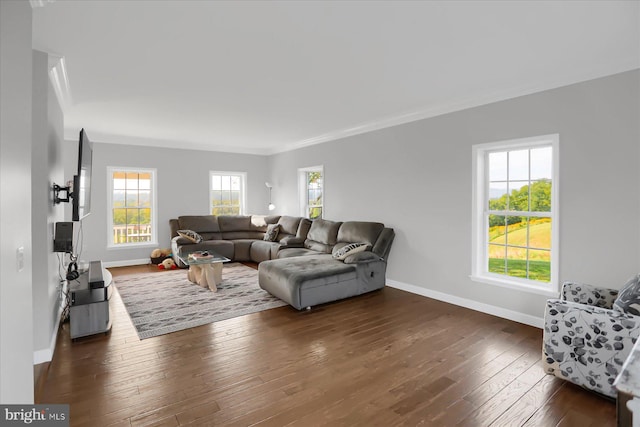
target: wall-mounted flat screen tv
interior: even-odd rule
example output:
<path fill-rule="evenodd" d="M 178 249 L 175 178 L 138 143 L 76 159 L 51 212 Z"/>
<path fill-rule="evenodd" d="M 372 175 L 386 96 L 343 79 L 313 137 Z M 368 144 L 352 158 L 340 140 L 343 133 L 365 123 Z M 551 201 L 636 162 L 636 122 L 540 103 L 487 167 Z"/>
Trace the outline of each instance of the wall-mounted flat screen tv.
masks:
<path fill-rule="evenodd" d="M 92 144 L 88 138 L 84 129 L 81 129 L 79 136 L 78 163 L 77 175 L 74 176 L 73 193 L 73 198 L 72 221 L 80 221 L 91 213 L 91 186 L 92 164 L 92 155 L 93 149 Z"/>

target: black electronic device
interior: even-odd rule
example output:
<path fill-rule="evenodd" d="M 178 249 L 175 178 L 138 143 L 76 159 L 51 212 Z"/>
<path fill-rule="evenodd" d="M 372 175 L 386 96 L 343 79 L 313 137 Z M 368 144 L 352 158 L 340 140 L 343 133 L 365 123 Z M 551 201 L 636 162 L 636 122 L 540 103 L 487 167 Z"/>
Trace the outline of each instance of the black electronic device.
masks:
<path fill-rule="evenodd" d="M 54 245 L 54 252 L 73 253 L 73 222 L 58 222 L 55 224 Z"/>
<path fill-rule="evenodd" d="M 102 261 L 91 261 L 89 266 L 88 275 L 88 280 L 89 288 L 94 289 L 103 288 L 105 285 L 102 272 L 103 269 L 102 265 Z"/>
<path fill-rule="evenodd" d="M 85 130 L 81 129 L 79 136 L 78 163 L 77 173 L 73 179 L 72 221 L 79 221 L 91 213 L 91 187 L 92 165 L 92 144 L 87 136 Z"/>
<path fill-rule="evenodd" d="M 78 271 L 78 267 L 76 262 L 74 261 L 69 264 L 66 276 L 66 279 L 69 281 L 75 280 L 79 278 L 80 274 Z"/>

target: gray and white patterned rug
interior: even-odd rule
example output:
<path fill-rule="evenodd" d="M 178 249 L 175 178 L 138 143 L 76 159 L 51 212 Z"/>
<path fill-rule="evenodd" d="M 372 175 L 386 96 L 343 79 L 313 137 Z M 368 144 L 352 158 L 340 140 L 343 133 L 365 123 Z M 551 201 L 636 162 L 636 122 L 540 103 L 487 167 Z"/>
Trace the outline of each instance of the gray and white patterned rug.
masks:
<path fill-rule="evenodd" d="M 175 270 L 163 272 L 119 277 L 114 281 L 140 339 L 144 339 L 227 319 L 286 305 L 283 301 L 271 295 L 258 286 L 258 271 L 239 263 L 224 264 L 221 284 L 217 286 L 218 292 L 214 293 L 187 280 L 187 270 Z"/>

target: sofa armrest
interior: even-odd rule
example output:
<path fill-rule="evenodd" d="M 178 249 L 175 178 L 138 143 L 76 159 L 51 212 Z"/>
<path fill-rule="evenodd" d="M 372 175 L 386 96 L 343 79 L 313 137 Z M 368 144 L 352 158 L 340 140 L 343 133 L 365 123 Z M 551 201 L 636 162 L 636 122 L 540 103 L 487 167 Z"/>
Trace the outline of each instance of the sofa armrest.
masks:
<path fill-rule="evenodd" d="M 364 251 L 347 256 L 344 260 L 344 264 L 350 264 L 365 263 L 379 261 L 384 261 L 384 259 L 372 252 L 368 251 Z"/>
<path fill-rule="evenodd" d="M 279 242 L 282 249 L 287 248 L 300 248 L 304 247 L 304 243 L 305 239 L 300 237 L 290 236 L 284 238 Z"/>
<path fill-rule="evenodd" d="M 563 300 L 572 302 L 611 309 L 618 294 L 618 290 L 593 286 L 591 285 L 572 282 L 567 281 L 563 283 L 562 291 L 561 295 Z"/>
<path fill-rule="evenodd" d="M 556 299 L 547 300 L 544 320 L 543 343 L 543 366 L 546 372 L 567 380 L 584 387 L 612 397 L 616 394 L 613 383 L 640 334 L 640 316 L 635 316 L 614 310 Z"/>

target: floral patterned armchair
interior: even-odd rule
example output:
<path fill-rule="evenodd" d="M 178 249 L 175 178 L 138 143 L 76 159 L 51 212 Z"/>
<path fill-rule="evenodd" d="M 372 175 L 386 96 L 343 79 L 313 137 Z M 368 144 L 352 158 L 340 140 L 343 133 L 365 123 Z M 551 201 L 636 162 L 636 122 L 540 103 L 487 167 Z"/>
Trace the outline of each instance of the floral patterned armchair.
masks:
<path fill-rule="evenodd" d="M 613 383 L 640 334 L 640 316 L 628 314 L 613 305 L 618 295 L 618 290 L 599 288 L 588 285 L 569 282 L 564 282 L 561 299 L 547 300 L 544 321 L 543 344 L 543 365 L 547 373 L 610 397 L 615 398 L 616 392 Z"/>

